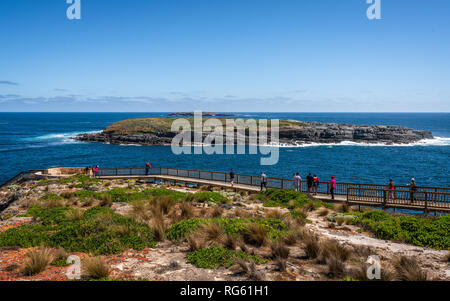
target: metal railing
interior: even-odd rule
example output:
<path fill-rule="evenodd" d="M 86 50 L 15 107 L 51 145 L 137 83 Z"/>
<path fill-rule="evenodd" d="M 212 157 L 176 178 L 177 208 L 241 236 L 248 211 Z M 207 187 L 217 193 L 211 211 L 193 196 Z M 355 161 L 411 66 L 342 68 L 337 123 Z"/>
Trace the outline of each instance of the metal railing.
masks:
<path fill-rule="evenodd" d="M 419 209 L 425 211 L 450 211 L 450 193 L 448 192 L 420 190 L 413 191 L 409 190 L 401 190 L 395 189 L 393 190 L 385 189 L 365 188 L 349 187 L 347 191 L 347 202 L 350 204 L 358 204 L 365 203 L 369 205 L 378 206 L 386 208 L 402 208 Z"/>
<path fill-rule="evenodd" d="M 37 173 L 41 172 L 43 176 L 44 175 L 46 174 L 46 170 L 26 170 L 28 171 L 23 171 L 18 174 L 10 179 L 8 180 L 4 183 L 0 185 L 0 189 L 4 188 L 5 187 L 13 185 L 22 181 L 25 181 L 31 179 L 36 178 L 36 173 Z"/>
<path fill-rule="evenodd" d="M 427 211 L 450 211 L 450 188 L 436 187 L 416 187 L 416 191 L 411 191 L 409 186 L 400 185 L 396 186 L 394 190 L 388 190 L 387 185 L 359 183 L 336 183 L 334 194 L 339 196 L 346 196 L 346 201 L 350 204 L 362 204 L 376 206 L 398 208 L 408 208 Z M 99 171 L 99 177 L 127 177 L 150 178 L 153 176 L 169 176 L 187 179 L 198 179 L 219 182 L 230 182 L 230 177 L 228 172 L 221 172 L 184 169 L 164 167 L 153 167 L 149 169 L 143 168 L 104 168 Z M 47 170 L 29 170 L 20 173 L 0 186 L 1 188 L 32 179 L 37 177 L 36 173 L 40 172 L 42 176 L 46 176 Z M 235 184 L 239 184 L 259 187 L 261 183 L 261 177 L 255 175 L 235 174 Z M 293 180 L 280 178 L 267 177 L 267 188 L 289 189 L 293 189 Z M 319 182 L 317 189 L 317 193 L 322 194 L 329 194 L 330 182 Z M 301 192 L 308 192 L 308 187 L 306 181 L 302 181 L 300 187 Z M 176 180 L 182 182 L 182 180 L 178 179 Z"/>
<path fill-rule="evenodd" d="M 164 167 L 151 167 L 147 173 L 145 168 L 109 168 L 101 169 L 99 175 L 104 176 L 144 176 L 161 175 L 170 176 L 226 182 L 230 181 L 229 173 L 223 172 L 184 169 Z M 348 188 L 367 189 L 386 189 L 388 185 L 359 183 L 353 183 L 337 182 L 334 192 L 335 195 L 347 195 Z M 293 180 L 280 178 L 267 177 L 267 187 L 271 188 L 288 189 L 293 189 Z M 235 183 L 254 186 L 260 186 L 260 176 L 240 174 L 235 174 Z M 417 186 L 417 192 L 440 193 L 450 193 L 450 188 L 436 187 L 421 187 Z M 329 194 L 330 182 L 319 182 L 317 192 L 321 194 Z M 402 185 L 398 185 L 394 187 L 396 191 L 410 191 L 409 186 Z M 301 192 L 308 192 L 307 182 L 303 180 L 301 183 Z"/>

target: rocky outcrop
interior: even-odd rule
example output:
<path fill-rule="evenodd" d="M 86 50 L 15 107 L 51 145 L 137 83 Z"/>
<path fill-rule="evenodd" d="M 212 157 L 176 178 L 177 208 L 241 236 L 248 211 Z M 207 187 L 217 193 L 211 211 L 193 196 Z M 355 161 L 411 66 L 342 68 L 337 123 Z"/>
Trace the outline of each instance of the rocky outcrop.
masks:
<path fill-rule="evenodd" d="M 355 125 L 328 123 L 305 122 L 303 127 L 294 127 L 280 128 L 280 141 L 289 139 L 291 143 L 338 143 L 346 141 L 362 143 L 404 144 L 408 144 L 425 139 L 433 139 L 432 133 L 428 131 L 421 131 L 399 126 L 389 126 L 379 125 L 373 126 Z"/>
<path fill-rule="evenodd" d="M 361 143 L 378 144 L 407 144 L 417 142 L 424 139 L 433 139 L 432 133 L 428 131 L 414 130 L 406 127 L 377 125 L 373 126 L 341 124 L 329 123 L 307 122 L 302 122 L 296 121 L 295 125 L 288 122 L 289 126 L 280 126 L 279 131 L 279 142 L 283 144 L 298 145 L 312 143 L 338 143 L 346 141 Z M 123 131 L 104 131 L 100 133 L 77 135 L 75 139 L 88 142 L 101 142 L 113 144 L 163 145 L 170 145 L 173 137 L 178 133 L 167 131 L 160 131 L 136 135 L 123 133 Z M 271 142 L 270 127 L 268 130 L 268 142 Z M 204 138 L 210 134 L 206 132 L 202 134 Z M 248 144 L 248 135 L 244 139 Z M 222 141 L 226 141 L 225 136 Z"/>

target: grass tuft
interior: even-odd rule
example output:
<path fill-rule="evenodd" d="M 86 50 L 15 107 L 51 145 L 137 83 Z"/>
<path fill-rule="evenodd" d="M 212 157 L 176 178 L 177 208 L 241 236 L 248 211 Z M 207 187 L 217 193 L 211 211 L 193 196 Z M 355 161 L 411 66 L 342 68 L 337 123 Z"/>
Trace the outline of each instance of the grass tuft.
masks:
<path fill-rule="evenodd" d="M 53 260 L 53 257 L 51 249 L 43 247 L 31 251 L 27 253 L 26 258 L 24 263 L 23 272 L 26 275 L 31 276 L 43 272 Z"/>
<path fill-rule="evenodd" d="M 91 279 L 103 279 L 108 277 L 110 273 L 110 269 L 106 263 L 102 258 L 98 257 L 92 257 L 84 260 L 82 264 L 83 272 L 85 276 Z"/>
<path fill-rule="evenodd" d="M 416 259 L 412 257 L 401 256 L 394 259 L 393 263 L 392 263 L 395 269 L 396 273 L 396 279 L 400 281 L 426 281 L 427 277 L 426 272 L 420 268 Z"/>

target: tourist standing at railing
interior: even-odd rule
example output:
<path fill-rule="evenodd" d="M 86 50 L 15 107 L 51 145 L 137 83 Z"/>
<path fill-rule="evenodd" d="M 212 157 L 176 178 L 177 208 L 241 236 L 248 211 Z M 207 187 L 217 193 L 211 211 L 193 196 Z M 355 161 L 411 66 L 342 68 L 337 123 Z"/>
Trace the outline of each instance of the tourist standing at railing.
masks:
<path fill-rule="evenodd" d="M 91 176 L 95 177 L 95 165 L 92 165 L 91 172 Z"/>
<path fill-rule="evenodd" d="M 98 164 L 95 168 L 95 176 L 98 177 L 99 175 L 99 168 Z"/>
<path fill-rule="evenodd" d="M 293 180 L 293 186 L 295 191 L 300 191 L 301 183 L 302 179 L 299 174 L 300 173 L 296 173 L 295 175 L 294 173 Z"/>
<path fill-rule="evenodd" d="M 307 184 L 307 193 L 311 193 L 311 189 L 313 185 L 314 179 L 311 173 L 310 172 L 306 178 Z"/>
<path fill-rule="evenodd" d="M 394 181 L 391 179 L 389 180 L 388 191 L 389 189 L 388 194 L 388 199 L 391 200 L 395 200 L 394 193 L 394 186 L 395 188 Z"/>
<path fill-rule="evenodd" d="M 317 195 L 318 191 L 319 183 L 319 179 L 316 174 L 314 174 L 313 179 L 313 194 L 316 195 Z"/>
<path fill-rule="evenodd" d="M 146 169 L 145 173 L 146 177 L 149 173 L 149 171 L 151 167 L 151 165 L 148 161 L 146 164 L 145 171 Z"/>
<path fill-rule="evenodd" d="M 235 174 L 233 170 L 234 169 L 231 169 L 229 174 L 230 178 L 230 182 L 232 187 L 234 186 Z"/>
<path fill-rule="evenodd" d="M 417 190 L 417 186 L 416 185 L 415 180 L 413 177 L 411 180 L 411 184 L 409 185 L 410 189 L 410 201 L 412 204 L 415 198 L 414 196 Z"/>
<path fill-rule="evenodd" d="M 261 172 L 261 180 L 260 178 L 261 186 L 261 190 L 262 192 L 264 188 L 267 189 L 267 177 L 265 173 L 263 172 Z"/>
<path fill-rule="evenodd" d="M 336 185 L 335 176 L 332 176 L 331 179 L 330 185 L 330 189 L 331 199 L 334 200 L 335 196 L 334 198 L 334 193 Z"/>

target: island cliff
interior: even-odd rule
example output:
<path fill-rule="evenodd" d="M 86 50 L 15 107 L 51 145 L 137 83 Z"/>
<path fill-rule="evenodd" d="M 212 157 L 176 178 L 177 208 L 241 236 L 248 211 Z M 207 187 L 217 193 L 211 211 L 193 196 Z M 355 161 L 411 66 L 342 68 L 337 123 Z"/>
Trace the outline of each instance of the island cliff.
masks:
<path fill-rule="evenodd" d="M 293 120 L 280 120 L 279 133 L 279 140 L 280 144 L 296 145 L 314 143 L 338 143 L 346 141 L 360 143 L 393 145 L 391 144 L 407 144 L 417 142 L 424 139 L 433 139 L 432 133 L 428 131 L 416 130 L 400 126 L 374 125 L 358 125 L 312 122 L 305 122 Z M 163 145 L 169 145 L 178 132 L 171 131 L 171 124 L 177 118 L 163 117 L 151 118 L 131 119 L 117 122 L 109 126 L 103 131 L 99 133 L 81 134 L 76 136 L 75 139 L 87 142 L 101 142 L 115 144 Z M 268 141 L 270 144 L 270 125 L 269 121 L 268 130 Z M 246 131 L 245 141 L 248 143 L 248 131 Z M 193 123 L 193 118 L 186 118 L 192 125 Z M 220 119 L 225 126 L 225 119 Z M 206 136 L 210 133 L 206 132 L 202 135 Z M 203 122 L 209 119 L 204 117 Z M 226 141 L 224 136 L 223 141 Z"/>

